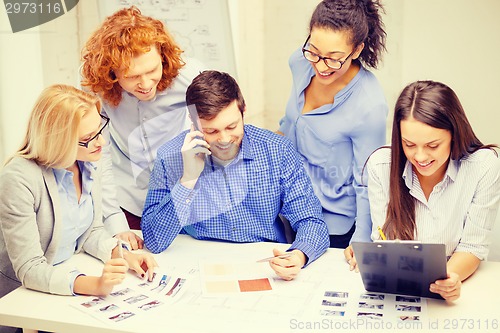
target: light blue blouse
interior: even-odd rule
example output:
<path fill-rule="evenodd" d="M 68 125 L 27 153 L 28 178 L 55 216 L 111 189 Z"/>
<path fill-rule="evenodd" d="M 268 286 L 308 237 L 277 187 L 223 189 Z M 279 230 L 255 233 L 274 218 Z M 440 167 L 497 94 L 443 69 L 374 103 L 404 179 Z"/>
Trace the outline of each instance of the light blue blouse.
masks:
<path fill-rule="evenodd" d="M 53 264 L 58 264 L 70 258 L 74 253 L 77 247 L 78 240 L 91 225 L 94 217 L 94 209 L 91 194 L 93 179 L 91 176 L 90 168 L 96 169 L 91 162 L 82 162 L 78 161 L 78 165 L 81 171 L 82 177 L 82 192 L 80 202 L 78 202 L 75 186 L 73 182 L 73 173 L 65 169 L 53 169 L 54 174 L 58 188 L 62 218 L 64 222 L 60 239 L 60 245 L 55 256 Z"/>
<path fill-rule="evenodd" d="M 356 221 L 356 231 L 351 241 L 370 241 L 371 223 L 366 180 L 361 178 L 363 168 L 368 157 L 375 149 L 386 143 L 386 121 L 388 109 L 382 88 L 373 74 L 362 67 L 357 74 L 334 98 L 334 103 L 324 105 L 307 113 L 302 114 L 305 101 L 304 93 L 315 73 L 310 63 L 305 59 L 299 49 L 290 56 L 289 63 L 293 77 L 292 91 L 287 105 L 285 117 L 280 121 L 280 129 L 293 143 L 300 154 L 304 157 L 306 170 L 311 178 L 315 193 L 319 198 L 323 208 L 324 219 L 328 226 L 330 234 L 339 235 L 347 233 Z"/>

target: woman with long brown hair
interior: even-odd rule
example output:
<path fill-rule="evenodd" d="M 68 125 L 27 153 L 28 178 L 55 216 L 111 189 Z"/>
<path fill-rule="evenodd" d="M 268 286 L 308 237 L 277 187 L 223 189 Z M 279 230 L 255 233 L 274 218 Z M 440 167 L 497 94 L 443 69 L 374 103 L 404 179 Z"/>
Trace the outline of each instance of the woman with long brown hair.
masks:
<path fill-rule="evenodd" d="M 408 85 L 401 93 L 396 104 L 392 132 L 391 146 L 379 149 L 372 154 L 367 163 L 369 200 L 373 224 L 372 239 L 380 239 L 379 226 L 387 239 L 417 240 L 427 243 L 441 243 L 446 245 L 448 279 L 437 281 L 430 286 L 430 290 L 449 300 L 454 300 L 460 296 L 461 282 L 471 275 L 488 255 L 488 247 L 491 241 L 491 233 L 499 206 L 500 194 L 500 161 L 494 148 L 498 145 L 484 145 L 475 135 L 458 98 L 452 89 L 442 83 L 431 81 L 418 81 Z M 346 258 L 351 260 L 350 253 L 346 250 Z"/>

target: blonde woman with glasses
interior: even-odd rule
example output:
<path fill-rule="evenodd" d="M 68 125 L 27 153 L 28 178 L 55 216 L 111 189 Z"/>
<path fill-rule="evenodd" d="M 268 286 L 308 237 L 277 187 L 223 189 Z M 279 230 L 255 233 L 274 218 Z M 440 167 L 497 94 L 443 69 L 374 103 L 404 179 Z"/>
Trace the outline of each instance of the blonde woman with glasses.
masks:
<path fill-rule="evenodd" d="M 105 230 L 102 222 L 100 176 L 96 163 L 100 158 L 105 140 L 101 134 L 109 120 L 100 115 L 100 102 L 98 98 L 70 86 L 54 85 L 44 90 L 39 97 L 30 116 L 26 135 L 19 150 L 9 159 L 0 174 L 0 297 L 21 285 L 33 290 L 62 295 L 108 295 L 114 287 L 123 281 L 129 268 L 141 276 L 150 279 L 157 264 L 150 254 L 137 254 L 119 249 L 120 243 Z M 85 252 L 103 261 L 104 265 L 101 276 L 87 276 L 77 268 L 63 263 L 79 252 Z"/>

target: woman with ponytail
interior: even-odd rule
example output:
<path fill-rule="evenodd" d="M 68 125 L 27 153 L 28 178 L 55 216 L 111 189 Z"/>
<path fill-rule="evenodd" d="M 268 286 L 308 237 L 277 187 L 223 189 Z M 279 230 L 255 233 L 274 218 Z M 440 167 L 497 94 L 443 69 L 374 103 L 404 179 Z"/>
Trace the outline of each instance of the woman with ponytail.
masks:
<path fill-rule="evenodd" d="M 291 55 L 289 62 L 293 78 L 293 86 L 284 117 L 281 121 L 279 132 L 289 138 L 303 157 L 317 195 L 322 203 L 324 217 L 329 229 L 331 247 L 346 248 L 351 240 L 370 241 L 371 222 L 367 190 L 360 180 L 362 168 L 371 152 L 386 143 L 386 120 L 388 109 L 383 91 L 378 81 L 368 68 L 376 68 L 385 49 L 386 34 L 381 18 L 382 7 L 378 0 L 323 0 L 317 6 L 311 18 L 305 44 Z"/>

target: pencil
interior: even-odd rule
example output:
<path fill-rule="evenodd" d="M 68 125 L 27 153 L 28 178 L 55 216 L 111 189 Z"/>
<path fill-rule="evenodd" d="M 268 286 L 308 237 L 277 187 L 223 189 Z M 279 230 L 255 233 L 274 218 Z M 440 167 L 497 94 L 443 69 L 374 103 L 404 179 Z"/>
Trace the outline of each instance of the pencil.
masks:
<path fill-rule="evenodd" d="M 382 240 L 387 240 L 387 239 L 383 231 L 380 227 L 379 225 L 377 228 L 379 233 Z"/>
<path fill-rule="evenodd" d="M 293 254 L 289 253 L 286 253 L 281 255 L 265 258 L 258 260 L 256 261 L 259 262 L 267 262 L 275 258 L 279 258 L 282 259 L 290 257 Z"/>

